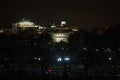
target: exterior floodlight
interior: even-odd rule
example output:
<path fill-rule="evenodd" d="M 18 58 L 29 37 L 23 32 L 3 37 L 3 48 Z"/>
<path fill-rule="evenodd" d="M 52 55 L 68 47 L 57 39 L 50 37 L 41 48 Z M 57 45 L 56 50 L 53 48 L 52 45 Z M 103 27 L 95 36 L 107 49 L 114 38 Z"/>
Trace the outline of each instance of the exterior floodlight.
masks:
<path fill-rule="evenodd" d="M 41 60 L 39 57 L 38 60 Z"/>
<path fill-rule="evenodd" d="M 111 58 L 110 56 L 109 60 L 113 59 Z"/>
<path fill-rule="evenodd" d="M 69 61 L 71 59 L 67 57 L 63 59 L 66 61 Z"/>
<path fill-rule="evenodd" d="M 61 26 L 65 26 L 66 25 L 66 21 L 61 21 Z"/>
<path fill-rule="evenodd" d="M 61 25 L 66 25 L 66 21 L 61 21 Z"/>
<path fill-rule="evenodd" d="M 61 60 L 62 62 L 62 58 L 60 57 L 56 60 L 60 62 Z"/>

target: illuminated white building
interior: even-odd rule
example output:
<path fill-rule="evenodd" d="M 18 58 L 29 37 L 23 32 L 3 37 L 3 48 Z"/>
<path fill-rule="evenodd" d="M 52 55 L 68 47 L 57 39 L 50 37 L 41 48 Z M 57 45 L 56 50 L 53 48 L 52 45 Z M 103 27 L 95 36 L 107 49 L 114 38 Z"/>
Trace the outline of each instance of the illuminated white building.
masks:
<path fill-rule="evenodd" d="M 61 21 L 61 24 L 59 25 L 52 25 L 51 29 L 52 27 L 52 30 L 50 34 L 53 40 L 53 42 L 59 43 L 60 42 L 64 42 L 68 43 L 68 39 L 70 34 L 74 32 L 77 32 L 78 30 L 78 28 L 76 27 L 71 27 L 66 25 L 66 21 Z"/>
<path fill-rule="evenodd" d="M 34 23 L 27 20 L 22 19 L 21 21 L 13 24 L 12 31 L 15 32 L 19 31 L 20 30 L 26 30 L 28 28 L 37 28 L 38 26 L 34 24 Z"/>
<path fill-rule="evenodd" d="M 68 43 L 68 41 L 69 35 L 73 33 L 78 31 L 78 28 L 76 27 L 66 27 L 68 26 L 63 27 L 62 25 L 58 26 L 57 26 L 53 28 L 52 29 L 50 33 L 51 36 L 53 40 L 53 42 L 59 43 L 60 42 L 64 42 Z"/>
<path fill-rule="evenodd" d="M 56 43 L 62 42 L 66 42 L 67 43 L 68 42 L 68 38 L 70 34 L 69 32 L 52 32 L 51 35 L 53 39 L 53 42 L 58 42 Z"/>

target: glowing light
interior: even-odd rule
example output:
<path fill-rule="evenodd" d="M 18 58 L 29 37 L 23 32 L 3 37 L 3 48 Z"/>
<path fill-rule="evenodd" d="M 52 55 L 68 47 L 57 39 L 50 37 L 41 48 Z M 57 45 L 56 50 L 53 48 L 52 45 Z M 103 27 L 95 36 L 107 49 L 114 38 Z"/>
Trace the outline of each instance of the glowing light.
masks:
<path fill-rule="evenodd" d="M 69 61 L 71 59 L 67 57 L 63 59 L 66 61 Z"/>
<path fill-rule="evenodd" d="M 84 47 L 83 49 L 86 51 L 87 51 L 87 48 Z"/>
<path fill-rule="evenodd" d="M 52 72 L 52 70 L 50 69 L 48 69 L 48 74 L 51 74 Z"/>
<path fill-rule="evenodd" d="M 41 60 L 39 57 L 38 60 Z"/>
<path fill-rule="evenodd" d="M 3 33 L 5 31 L 1 30 L 0 29 L 0 33 Z"/>
<path fill-rule="evenodd" d="M 61 21 L 61 25 L 66 25 L 66 21 Z"/>
<path fill-rule="evenodd" d="M 56 60 L 60 62 L 61 60 L 62 62 L 62 58 L 60 57 Z"/>
<path fill-rule="evenodd" d="M 109 60 L 113 59 L 111 58 L 110 56 Z"/>
<path fill-rule="evenodd" d="M 38 57 L 34 57 L 35 61 L 37 58 Z"/>
<path fill-rule="evenodd" d="M 52 25 L 51 28 L 55 28 L 57 26 Z"/>
<path fill-rule="evenodd" d="M 28 21 L 22 21 L 14 24 L 16 25 L 15 26 L 23 28 L 26 27 L 39 27 L 32 22 Z"/>
<path fill-rule="evenodd" d="M 76 32 L 79 30 L 77 29 L 71 29 Z"/>

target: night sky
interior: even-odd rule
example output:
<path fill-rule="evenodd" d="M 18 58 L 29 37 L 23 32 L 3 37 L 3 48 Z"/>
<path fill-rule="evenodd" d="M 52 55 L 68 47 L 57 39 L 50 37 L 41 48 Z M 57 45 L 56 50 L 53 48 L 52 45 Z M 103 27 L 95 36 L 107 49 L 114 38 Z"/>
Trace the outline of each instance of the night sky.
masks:
<path fill-rule="evenodd" d="M 9 26 L 13 23 L 17 22 L 18 21 L 22 18 L 26 18 L 29 19 L 34 22 L 38 24 L 39 22 L 39 24 L 51 22 L 60 22 L 60 20 L 65 20 L 67 21 L 69 25 L 77 25 L 86 27 L 97 26 L 105 25 L 110 24 L 119 24 L 120 22 L 120 2 L 119 0 L 115 1 L 117 0 L 82 0 L 77 1 L 73 0 L 2 0 L 0 2 L 0 25 L 4 26 Z"/>

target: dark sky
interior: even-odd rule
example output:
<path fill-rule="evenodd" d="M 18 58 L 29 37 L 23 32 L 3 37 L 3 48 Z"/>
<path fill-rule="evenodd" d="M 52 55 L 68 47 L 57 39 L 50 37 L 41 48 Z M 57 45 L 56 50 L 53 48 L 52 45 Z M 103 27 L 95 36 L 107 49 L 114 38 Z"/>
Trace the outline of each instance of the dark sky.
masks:
<path fill-rule="evenodd" d="M 70 25 L 74 25 L 85 26 L 85 27 L 90 26 L 88 27 L 98 25 L 116 24 L 120 23 L 120 1 L 118 0 L 117 1 L 115 0 L 79 0 L 78 1 L 74 0 L 2 0 L 0 2 L 0 24 L 5 26 L 5 25 L 7 26 L 18 21 L 22 18 L 27 18 L 36 23 L 42 23 L 55 22 L 59 22 L 60 20 L 64 20 L 68 21 L 69 26 Z"/>

